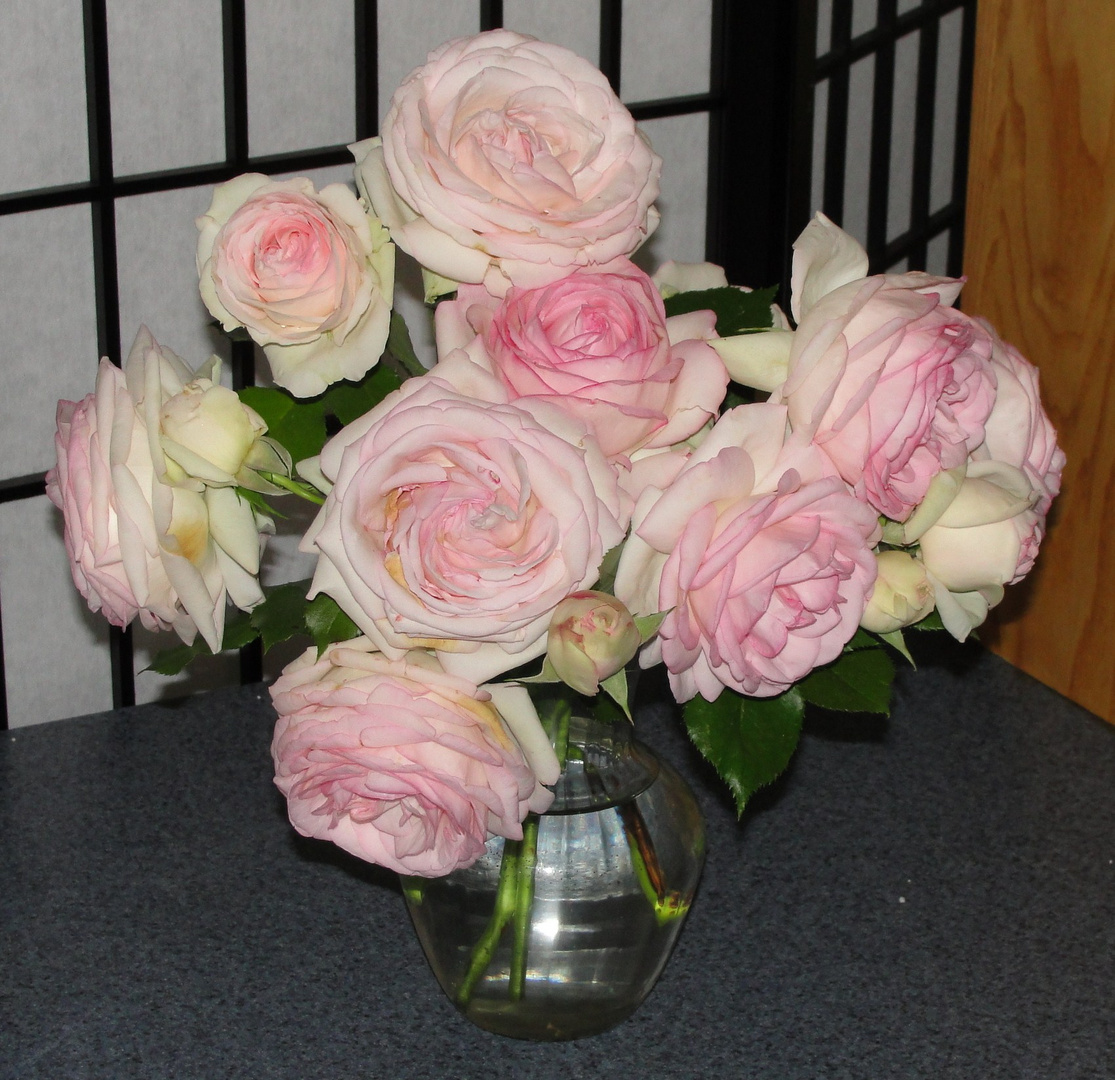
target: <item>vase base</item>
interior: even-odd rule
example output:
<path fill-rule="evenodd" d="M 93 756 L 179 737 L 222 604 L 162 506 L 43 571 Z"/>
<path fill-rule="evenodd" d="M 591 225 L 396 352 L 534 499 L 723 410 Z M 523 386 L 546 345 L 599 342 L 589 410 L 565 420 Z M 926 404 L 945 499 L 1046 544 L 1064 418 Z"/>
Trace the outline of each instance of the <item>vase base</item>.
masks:
<path fill-rule="evenodd" d="M 532 1041 L 570 1041 L 600 1034 L 620 1024 L 633 1013 L 638 1003 L 610 1008 L 599 1004 L 589 1007 L 583 1002 L 573 1003 L 564 1008 L 551 1002 L 543 1002 L 532 1008 L 523 1001 L 512 1003 L 481 999 L 459 1010 L 470 1022 L 487 1031 L 506 1037 Z"/>

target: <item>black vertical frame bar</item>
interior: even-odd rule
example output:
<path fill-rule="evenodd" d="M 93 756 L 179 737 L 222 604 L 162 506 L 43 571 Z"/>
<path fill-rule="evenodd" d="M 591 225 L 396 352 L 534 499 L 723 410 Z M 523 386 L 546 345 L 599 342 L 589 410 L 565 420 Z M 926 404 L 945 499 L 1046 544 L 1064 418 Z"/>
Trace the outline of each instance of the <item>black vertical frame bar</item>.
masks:
<path fill-rule="evenodd" d="M 503 0 L 480 0 L 479 27 L 481 31 L 486 31 L 501 28 L 503 24 Z"/>
<path fill-rule="evenodd" d="M 891 182 L 891 156 L 893 116 L 895 60 L 895 45 L 894 26 L 897 13 L 897 0 L 879 0 L 877 26 L 884 36 L 875 52 L 870 161 L 868 189 L 868 209 L 866 247 L 873 270 L 883 270 L 879 263 L 885 251 L 887 240 L 889 197 Z"/>
<path fill-rule="evenodd" d="M 948 274 L 955 277 L 961 276 L 963 260 L 972 97 L 977 5 L 976 0 L 972 0 L 963 7 L 959 80 L 955 129 L 955 139 L 952 202 L 958 209 L 958 216 L 950 231 L 947 270 Z"/>
<path fill-rule="evenodd" d="M 354 11 L 354 38 L 355 111 L 356 139 L 361 140 L 375 136 L 378 132 L 379 122 L 378 79 L 378 9 L 376 0 L 355 0 Z"/>
<path fill-rule="evenodd" d="M 825 168 L 823 182 L 823 208 L 826 214 L 839 224 L 843 220 L 844 212 L 850 71 L 850 64 L 841 64 L 831 72 L 829 80 L 825 141 Z M 847 50 L 851 40 L 852 16 L 852 0 L 833 0 L 830 47 L 831 53 Z"/>
<path fill-rule="evenodd" d="M 118 260 L 116 240 L 114 174 L 113 167 L 107 14 L 105 0 L 84 0 L 83 6 L 88 139 L 90 178 L 94 192 L 90 205 L 91 215 L 98 353 L 117 364 L 121 364 L 121 342 L 119 310 Z M 114 708 L 135 703 L 134 651 L 131 629 L 111 627 L 109 647 Z"/>
<path fill-rule="evenodd" d="M 706 241 L 707 258 L 723 266 L 730 281 L 755 286 L 788 285 L 791 228 L 800 228 L 799 216 L 808 214 L 810 145 L 812 125 L 812 67 L 816 21 L 816 0 L 756 0 L 744 5 L 735 0 L 714 0 L 712 7 L 712 51 L 708 210 Z"/>
<path fill-rule="evenodd" d="M 599 52 L 599 67 L 618 96 L 621 92 L 622 16 L 622 0 L 600 0 Z"/>
<path fill-rule="evenodd" d="M 222 0 L 225 145 L 226 163 L 238 172 L 248 168 L 250 150 L 249 133 L 249 103 L 247 69 L 247 33 L 245 0 Z M 255 383 L 255 345 L 249 340 L 241 338 L 230 343 L 232 386 L 237 390 Z M 262 680 L 262 649 L 258 639 L 239 650 L 239 678 L 242 685 Z"/>
<path fill-rule="evenodd" d="M 926 232 L 930 210 L 934 129 L 936 111 L 939 20 L 932 20 L 919 31 L 915 116 L 915 124 L 910 231 L 917 238 L 909 250 L 909 267 L 919 269 L 926 267 L 928 247 Z"/>

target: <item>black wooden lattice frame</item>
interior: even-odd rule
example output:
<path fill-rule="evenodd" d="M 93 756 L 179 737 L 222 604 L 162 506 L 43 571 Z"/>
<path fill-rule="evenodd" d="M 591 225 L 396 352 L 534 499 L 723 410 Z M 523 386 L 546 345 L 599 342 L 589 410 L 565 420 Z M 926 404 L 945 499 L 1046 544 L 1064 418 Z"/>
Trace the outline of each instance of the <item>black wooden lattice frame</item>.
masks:
<path fill-rule="evenodd" d="M 906 257 L 920 266 L 929 239 L 949 232 L 949 273 L 958 273 L 961 250 L 975 0 L 929 0 L 899 17 L 895 0 L 879 0 L 879 22 L 869 33 L 851 37 L 852 0 L 833 0 L 832 48 L 815 57 L 817 0 L 710 0 L 713 20 L 709 92 L 634 103 L 630 109 L 638 120 L 703 113 L 709 117 L 706 257 L 725 266 L 730 281 L 788 285 L 789 244 L 809 217 L 814 87 L 827 78 L 830 88 L 824 188 L 826 208 L 836 217 L 843 204 L 843 151 L 847 138 L 847 89 L 850 64 L 872 52 L 877 56 L 867 245 L 873 269 L 881 270 Z M 249 154 L 245 0 L 222 0 L 225 136 L 225 159 L 218 163 L 117 177 L 113 171 L 107 0 L 83 0 L 89 181 L 0 195 L 0 216 L 74 205 L 89 205 L 94 265 L 98 356 L 122 360 L 115 211 L 116 200 L 137 195 L 220 183 L 246 171 L 289 173 L 349 163 L 352 157 L 343 144 L 255 158 Z M 896 39 L 915 29 L 921 30 L 911 229 L 898 238 L 885 237 L 891 97 Z M 952 199 L 947 206 L 930 215 L 927 177 L 932 141 L 938 22 L 957 7 L 965 9 Z M 355 138 L 372 136 L 378 128 L 377 0 L 354 0 Z M 600 0 L 599 65 L 616 89 L 621 89 L 622 0 Z M 112 628 L 109 645 L 114 706 L 134 704 L 135 690 L 131 631 Z M 0 479 L 0 503 L 45 496 L 44 473 Z M 233 385 L 246 386 L 254 375 L 251 343 L 232 344 Z M 241 652 L 240 682 L 257 682 L 263 672 L 259 650 L 250 646 Z M 479 29 L 503 25 L 503 0 L 479 0 Z M 2 635 L 0 628 L 0 730 L 8 725 Z"/>

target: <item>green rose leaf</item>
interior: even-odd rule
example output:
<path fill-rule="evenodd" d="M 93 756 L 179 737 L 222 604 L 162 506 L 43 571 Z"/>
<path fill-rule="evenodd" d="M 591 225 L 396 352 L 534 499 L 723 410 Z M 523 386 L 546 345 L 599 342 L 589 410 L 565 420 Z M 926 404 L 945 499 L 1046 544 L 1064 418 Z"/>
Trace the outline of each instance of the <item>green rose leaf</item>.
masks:
<path fill-rule="evenodd" d="M 340 608 L 332 598 L 322 593 L 306 604 L 304 611 L 304 620 L 305 626 L 317 646 L 319 657 L 329 644 L 354 638 L 360 634 L 359 628 Z"/>
<path fill-rule="evenodd" d="M 404 380 L 388 365 L 381 363 L 369 371 L 360 382 L 338 382 L 329 387 L 319 399 L 327 414 L 333 415 L 344 425 L 351 423 L 369 411 L 392 392 L 400 387 Z"/>
<path fill-rule="evenodd" d="M 265 600 L 251 611 L 251 621 L 263 640 L 263 646 L 266 650 L 297 635 L 306 633 L 306 611 L 308 604 L 306 597 L 310 583 L 308 579 L 277 586 L 269 589 Z"/>
<path fill-rule="evenodd" d="M 874 713 L 889 715 L 894 666 L 890 658 L 882 648 L 865 649 L 843 653 L 836 661 L 815 670 L 797 685 L 805 701 L 829 710 L 837 711 Z"/>
<path fill-rule="evenodd" d="M 775 780 L 784 770 L 793 756 L 800 736 L 804 711 L 804 702 L 796 687 L 771 698 L 749 698 L 726 688 L 714 703 L 697 696 L 683 706 L 683 717 L 693 743 L 731 789 L 740 816 L 753 793 Z"/>
<path fill-rule="evenodd" d="M 769 329 L 773 324 L 771 305 L 777 292 L 777 287 L 773 287 L 746 292 L 730 286 L 675 294 L 664 301 L 667 317 L 699 310 L 711 309 L 717 314 L 716 330 L 721 337 L 733 336 L 750 330 Z"/>
<path fill-rule="evenodd" d="M 161 650 L 156 654 L 146 669 L 165 676 L 173 676 L 178 674 L 188 666 L 196 657 L 211 655 L 209 647 L 199 634 L 191 645 L 182 644 L 172 648 Z M 226 619 L 221 652 L 238 649 L 248 644 L 259 636 L 247 613 L 237 611 Z"/>
<path fill-rule="evenodd" d="M 284 391 L 273 388 L 251 386 L 238 391 L 241 401 L 258 412 L 268 426 L 267 434 L 278 442 L 290 453 L 292 461 L 298 462 L 319 454 L 327 438 L 326 423 L 326 408 L 321 399 L 295 399 Z"/>

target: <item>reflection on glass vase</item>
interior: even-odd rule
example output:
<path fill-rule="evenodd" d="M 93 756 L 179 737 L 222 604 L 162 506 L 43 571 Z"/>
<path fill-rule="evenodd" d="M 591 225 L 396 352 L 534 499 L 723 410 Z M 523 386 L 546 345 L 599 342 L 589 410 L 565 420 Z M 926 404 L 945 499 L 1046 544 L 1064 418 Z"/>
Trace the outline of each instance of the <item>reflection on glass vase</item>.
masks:
<path fill-rule="evenodd" d="M 703 865 L 705 845 L 703 819 L 691 790 L 675 771 L 632 737 L 630 725 L 603 723 L 591 717 L 573 716 L 560 738 L 566 761 L 551 810 L 525 821 L 523 841 L 489 840 L 485 855 L 472 866 L 437 879 L 405 878 L 404 893 L 421 945 L 442 988 L 461 1011 L 478 1026 L 503 1035 L 536 1040 L 572 1039 L 602 1032 L 627 1018 L 648 994 L 663 969 L 691 903 Z"/>

